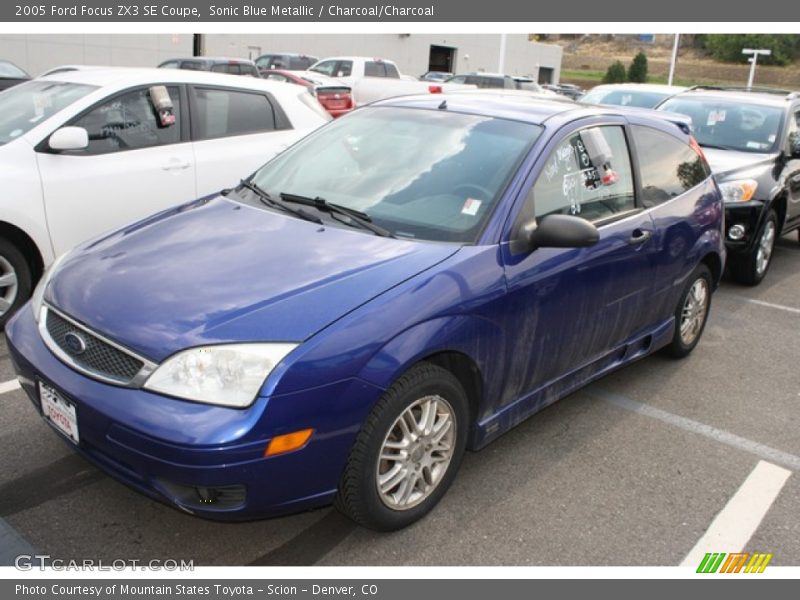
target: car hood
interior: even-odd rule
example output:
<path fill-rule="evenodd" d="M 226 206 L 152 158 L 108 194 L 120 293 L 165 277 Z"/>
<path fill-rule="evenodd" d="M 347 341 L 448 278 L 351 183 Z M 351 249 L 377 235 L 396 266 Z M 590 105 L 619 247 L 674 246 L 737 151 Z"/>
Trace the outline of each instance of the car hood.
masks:
<path fill-rule="evenodd" d="M 774 162 L 774 155 L 762 153 L 743 152 L 731 150 L 726 150 L 707 148 L 703 147 L 703 152 L 713 172 L 718 178 L 723 179 L 733 174 L 740 174 L 744 177 L 750 175 L 751 170 L 755 171 Z"/>
<path fill-rule="evenodd" d="M 359 230 L 328 227 L 217 197 L 191 203 L 162 213 L 79 248 L 64 261 L 48 286 L 45 299 L 56 308 L 117 342 L 157 362 L 182 349 L 203 344 L 242 341 L 302 341 L 374 297 L 454 254 L 459 246 L 383 238 Z"/>

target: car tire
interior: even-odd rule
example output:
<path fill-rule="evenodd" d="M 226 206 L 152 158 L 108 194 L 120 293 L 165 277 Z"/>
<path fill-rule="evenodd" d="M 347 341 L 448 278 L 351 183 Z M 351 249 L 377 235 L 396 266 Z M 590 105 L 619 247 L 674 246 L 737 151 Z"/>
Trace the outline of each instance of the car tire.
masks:
<path fill-rule="evenodd" d="M 688 279 L 676 308 L 675 315 L 675 330 L 671 342 L 665 349 L 668 354 L 676 358 L 682 358 L 691 353 L 701 338 L 709 313 L 712 294 L 712 277 L 709 268 L 703 264 L 699 264 Z"/>
<path fill-rule="evenodd" d="M 448 370 L 423 361 L 412 368 L 401 377 L 384 393 L 371 412 L 358 435 L 343 474 L 335 504 L 338 509 L 360 525 L 379 531 L 391 531 L 405 527 L 425 516 L 443 497 L 456 475 L 466 447 L 469 411 L 466 395 L 460 383 Z"/>
<path fill-rule="evenodd" d="M 749 254 L 743 256 L 729 255 L 729 273 L 735 281 L 747 285 L 754 286 L 759 284 L 765 276 L 770 266 L 775 242 L 778 236 L 777 215 L 771 208 L 759 229 L 756 241 L 752 250 Z"/>
<path fill-rule="evenodd" d="M 32 289 L 32 277 L 30 267 L 22 253 L 11 243 L 4 239 L 0 239 L 0 329 L 4 326 L 7 321 L 14 313 L 30 296 Z"/>

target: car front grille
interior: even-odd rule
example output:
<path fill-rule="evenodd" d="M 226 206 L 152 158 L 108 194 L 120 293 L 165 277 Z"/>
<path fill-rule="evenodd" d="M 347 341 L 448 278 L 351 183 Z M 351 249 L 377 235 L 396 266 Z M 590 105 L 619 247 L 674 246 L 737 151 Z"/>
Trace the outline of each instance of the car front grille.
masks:
<path fill-rule="evenodd" d="M 96 379 L 125 386 L 132 386 L 137 381 L 142 379 L 142 375 L 151 372 L 151 363 L 105 340 L 100 336 L 60 314 L 48 306 L 43 317 L 45 326 L 42 332 L 44 339 L 57 356 L 77 370 Z"/>

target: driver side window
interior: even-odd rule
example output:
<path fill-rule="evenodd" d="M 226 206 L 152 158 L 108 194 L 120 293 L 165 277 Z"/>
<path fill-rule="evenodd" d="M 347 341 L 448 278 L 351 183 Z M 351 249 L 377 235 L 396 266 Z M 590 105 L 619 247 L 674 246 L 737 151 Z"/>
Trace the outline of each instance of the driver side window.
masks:
<path fill-rule="evenodd" d="M 619 126 L 591 127 L 571 134 L 561 142 L 550 156 L 532 189 L 535 216 L 539 218 L 552 214 L 568 214 L 582 217 L 590 221 L 603 220 L 635 209 L 635 199 L 630 158 L 623 128 Z"/>
<path fill-rule="evenodd" d="M 140 88 L 117 96 L 94 108 L 71 124 L 87 129 L 89 140 L 88 148 L 75 153 L 94 155 L 137 149 L 180 142 L 180 99 L 178 87 L 167 87 L 177 122 L 171 125 L 162 126 L 150 98 L 148 88 Z"/>

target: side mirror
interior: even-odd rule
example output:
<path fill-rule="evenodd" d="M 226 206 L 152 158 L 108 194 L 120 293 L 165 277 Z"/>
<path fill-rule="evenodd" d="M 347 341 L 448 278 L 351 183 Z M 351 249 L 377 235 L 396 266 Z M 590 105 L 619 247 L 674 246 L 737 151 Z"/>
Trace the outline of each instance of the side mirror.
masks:
<path fill-rule="evenodd" d="M 580 217 L 569 215 L 553 214 L 542 218 L 538 223 L 534 219 L 522 226 L 520 232 L 524 239 L 529 250 L 541 247 L 568 248 L 586 247 L 594 245 L 599 239 L 599 233 L 596 227 L 588 221 Z"/>
<path fill-rule="evenodd" d="M 791 158 L 800 158 L 800 133 L 794 132 L 789 136 L 789 151 Z"/>
<path fill-rule="evenodd" d="M 48 141 L 49 148 L 56 151 L 79 150 L 87 148 L 89 141 L 88 133 L 86 129 L 81 127 L 67 126 L 56 130 L 50 137 Z"/>

